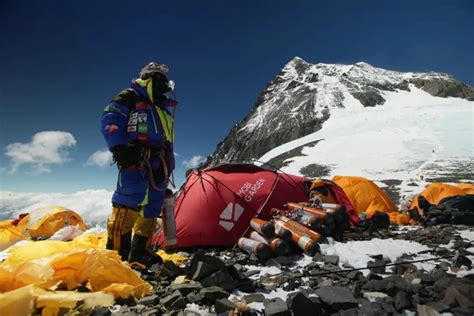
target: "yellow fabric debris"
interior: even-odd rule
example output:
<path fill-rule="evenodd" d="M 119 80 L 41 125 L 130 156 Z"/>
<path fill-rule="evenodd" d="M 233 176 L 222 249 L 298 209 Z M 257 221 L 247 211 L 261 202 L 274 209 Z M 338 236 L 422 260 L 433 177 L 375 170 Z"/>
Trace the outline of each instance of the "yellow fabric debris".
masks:
<path fill-rule="evenodd" d="M 187 257 L 180 255 L 177 253 L 170 253 L 170 254 L 163 250 L 159 250 L 157 253 L 163 260 L 165 262 L 172 261 L 174 264 L 179 266 L 179 265 L 183 264 L 189 260 Z"/>
<path fill-rule="evenodd" d="M 72 225 L 78 225 L 81 230 L 86 230 L 87 228 L 80 215 L 73 211 L 60 206 L 48 206 L 37 209 L 21 219 L 17 226 L 18 230 L 25 235 L 29 235 L 33 238 L 48 238 L 65 226 Z"/>
<path fill-rule="evenodd" d="M 78 308 L 82 311 L 90 310 L 98 306 L 104 306 L 109 307 L 114 304 L 114 298 L 112 294 L 103 292 L 87 293 L 83 293 L 68 291 L 43 291 L 42 294 L 38 295 L 36 299 L 36 308 L 42 308 L 42 316 L 57 316 L 61 308 L 71 309 Z M 79 302 L 80 306 L 77 306 Z"/>
<path fill-rule="evenodd" d="M 16 290 L 8 292 L 9 293 L 0 294 L 0 315 L 8 315 L 23 316 L 32 315 L 34 308 L 34 285 L 29 285 Z"/>
<path fill-rule="evenodd" d="M 85 314 L 85 312 L 92 309 L 97 306 L 104 306 L 108 307 L 114 305 L 114 298 L 112 294 L 103 292 L 87 293 L 82 293 L 71 291 L 47 291 L 35 285 L 29 285 L 0 295 L 0 315 L 14 315 L 16 316 L 31 315 L 35 308 L 41 308 L 41 316 L 54 316 L 58 315 L 61 308 L 70 309 L 76 309 L 78 312 L 73 315 L 80 314 Z"/>
<path fill-rule="evenodd" d="M 18 241 L 28 239 L 28 238 L 21 233 L 15 226 L 11 224 L 11 220 L 7 220 L 3 221 L 0 221 L 0 251 L 1 251 L 9 247 Z"/>
<path fill-rule="evenodd" d="M 131 295 L 140 298 L 152 292 L 152 286 L 140 278 L 127 264 L 122 262 L 117 252 L 99 248 L 95 249 L 85 249 L 67 250 L 63 253 L 57 253 L 48 257 L 38 256 L 43 258 L 37 261 L 32 258 L 25 259 L 24 254 L 19 261 L 15 255 L 9 257 L 6 262 L 0 264 L 0 292 L 10 291 L 29 284 L 35 284 L 42 288 L 47 289 L 58 283 L 65 284 L 70 291 L 86 283 L 92 292 L 101 291 L 109 292 L 119 297 L 127 297 Z M 22 245 L 12 251 L 23 251 Z M 36 241 L 33 245 L 40 243 Z M 58 242 L 67 244 L 67 242 Z"/>

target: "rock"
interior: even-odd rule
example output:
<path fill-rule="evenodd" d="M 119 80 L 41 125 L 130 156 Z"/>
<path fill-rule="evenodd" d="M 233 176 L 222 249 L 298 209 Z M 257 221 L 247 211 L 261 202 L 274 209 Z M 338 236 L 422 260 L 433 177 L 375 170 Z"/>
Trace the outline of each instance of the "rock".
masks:
<path fill-rule="evenodd" d="M 411 282 L 412 285 L 420 285 L 421 283 L 421 279 L 419 278 L 414 278 Z"/>
<path fill-rule="evenodd" d="M 368 262 L 367 265 L 371 272 L 379 274 L 385 274 L 386 268 L 386 266 L 385 266 L 388 262 L 387 260 L 383 259 L 376 259 L 378 260 Z"/>
<path fill-rule="evenodd" d="M 361 271 L 352 271 L 350 272 L 345 276 L 351 280 L 359 280 L 363 275 Z"/>
<path fill-rule="evenodd" d="M 426 303 L 426 305 L 432 308 L 438 312 L 440 313 L 449 311 L 450 307 L 450 306 L 443 303 L 439 301 L 433 301 L 435 302 L 430 302 Z"/>
<path fill-rule="evenodd" d="M 291 316 L 287 303 L 280 298 L 275 298 L 270 300 L 269 300 L 264 303 L 264 309 L 265 315 L 280 316 Z"/>
<path fill-rule="evenodd" d="M 458 268 L 462 267 L 460 266 L 465 266 L 469 269 L 473 268 L 472 267 L 472 261 L 468 258 L 465 256 L 458 253 L 457 253 L 453 259 L 453 267 Z"/>
<path fill-rule="evenodd" d="M 438 265 L 438 267 L 444 271 L 448 271 L 450 267 L 449 263 L 445 262 L 440 262 Z"/>
<path fill-rule="evenodd" d="M 186 295 L 186 299 L 191 303 L 196 303 L 201 301 L 205 298 L 204 297 L 201 293 L 192 292 Z"/>
<path fill-rule="evenodd" d="M 342 316 L 358 316 L 358 308 L 351 308 L 353 309 L 343 310 L 339 311 L 337 315 Z"/>
<path fill-rule="evenodd" d="M 384 293 L 380 292 L 364 292 L 362 296 L 371 302 L 377 302 L 383 300 L 388 297 L 388 295 Z"/>
<path fill-rule="evenodd" d="M 219 270 L 226 270 L 226 266 L 224 262 L 216 256 L 211 256 L 200 252 L 195 254 L 191 261 L 190 267 L 190 271 L 189 275 L 192 280 L 198 281 L 207 276 Z"/>
<path fill-rule="evenodd" d="M 152 309 L 145 310 L 140 313 L 141 316 L 158 316 L 162 314 L 162 311 L 160 309 L 156 308 L 152 308 Z"/>
<path fill-rule="evenodd" d="M 169 295 L 161 300 L 161 304 L 168 310 L 173 310 L 183 308 L 186 306 L 186 300 L 179 291 L 175 290 L 171 295 Z"/>
<path fill-rule="evenodd" d="M 335 255 L 327 255 L 325 256 L 324 257 L 324 263 L 328 264 L 332 264 L 336 266 L 339 264 L 339 256 Z"/>
<path fill-rule="evenodd" d="M 369 272 L 369 273 L 366 278 L 369 280 L 382 280 L 383 278 L 383 277 L 373 272 Z"/>
<path fill-rule="evenodd" d="M 261 272 L 258 270 L 249 270 L 251 271 L 244 272 L 244 274 L 247 278 L 248 277 L 259 274 Z"/>
<path fill-rule="evenodd" d="M 109 316 L 111 315 L 111 311 L 106 307 L 95 307 L 89 314 L 89 316 Z"/>
<path fill-rule="evenodd" d="M 352 294 L 355 295 L 353 296 L 358 298 L 362 296 L 362 291 L 363 285 L 362 281 L 356 281 L 353 286 L 352 289 Z"/>
<path fill-rule="evenodd" d="M 348 288 L 336 286 L 325 286 L 316 290 L 316 293 L 321 301 L 326 304 L 329 305 L 332 310 L 341 310 L 345 309 L 356 308 L 358 304 L 352 293 Z"/>
<path fill-rule="evenodd" d="M 265 296 L 262 294 L 251 294 L 249 295 L 245 295 L 243 298 L 247 304 L 254 302 L 263 302 L 265 300 Z"/>
<path fill-rule="evenodd" d="M 395 291 L 395 287 L 394 287 L 393 283 L 390 282 L 384 279 L 382 280 L 371 280 L 362 287 L 366 290 L 374 292 L 381 292 L 386 293 L 390 295 L 393 295 Z"/>
<path fill-rule="evenodd" d="M 204 278 L 200 281 L 204 288 L 205 287 L 214 286 L 218 286 L 226 290 L 232 290 L 236 288 L 237 284 L 229 273 L 225 270 L 220 270 Z"/>
<path fill-rule="evenodd" d="M 385 313 L 383 309 L 381 304 L 377 303 L 372 303 L 365 299 L 360 299 L 359 302 L 359 315 L 370 316 L 375 316 L 384 315 Z"/>
<path fill-rule="evenodd" d="M 234 310 L 235 306 L 235 304 L 226 298 L 221 298 L 223 299 L 217 299 L 215 302 L 215 311 L 217 314 L 224 313 L 224 312 Z"/>
<path fill-rule="evenodd" d="M 439 316 L 440 314 L 433 308 L 427 305 L 417 305 L 417 312 L 418 316 Z"/>
<path fill-rule="evenodd" d="M 199 293 L 206 299 L 212 302 L 215 302 L 215 300 L 223 298 L 227 298 L 230 294 L 224 290 L 224 289 L 217 286 L 210 286 L 212 287 L 203 288 Z"/>
<path fill-rule="evenodd" d="M 184 296 L 194 291 L 198 291 L 203 288 L 202 284 L 199 282 L 189 282 L 191 283 L 179 284 L 172 284 L 171 287 L 172 290 L 177 290 Z"/>
<path fill-rule="evenodd" d="M 242 292 L 247 293 L 251 293 L 255 292 L 256 283 L 257 282 L 250 279 L 244 279 L 246 280 L 242 280 L 237 283 L 237 289 L 238 289 Z"/>
<path fill-rule="evenodd" d="M 307 296 L 300 292 L 296 293 L 292 295 L 288 295 L 287 304 L 292 313 L 293 316 L 319 315 L 322 313 L 321 307 L 317 304 L 310 300 Z"/>
<path fill-rule="evenodd" d="M 395 296 L 394 298 L 395 300 L 395 307 L 397 311 L 401 311 L 404 309 L 406 309 L 412 306 L 412 300 L 411 296 L 407 293 L 403 291 L 398 291 Z"/>
<path fill-rule="evenodd" d="M 138 304 L 141 304 L 145 306 L 154 305 L 158 304 L 160 300 L 158 296 L 155 294 L 153 295 L 148 296 L 141 298 L 138 302 Z"/>
<path fill-rule="evenodd" d="M 292 291 L 300 287 L 301 287 L 302 283 L 303 282 L 299 279 L 289 279 L 288 282 L 284 283 L 283 286 L 283 290 L 288 291 Z"/>
<path fill-rule="evenodd" d="M 173 262 L 169 261 L 168 261 L 159 267 L 158 267 L 155 273 L 156 276 L 162 279 L 173 279 L 179 275 L 183 274 L 183 273 L 182 269 L 176 266 Z"/>
<path fill-rule="evenodd" d="M 273 259 L 273 260 L 277 262 L 278 264 L 283 265 L 290 265 L 294 263 L 294 261 L 291 257 L 285 256 L 279 256 Z"/>
<path fill-rule="evenodd" d="M 458 306 L 465 308 L 474 308 L 474 283 L 466 283 L 457 283 L 450 286 L 446 289 L 444 299 L 443 297 L 442 302 L 452 307 Z"/>

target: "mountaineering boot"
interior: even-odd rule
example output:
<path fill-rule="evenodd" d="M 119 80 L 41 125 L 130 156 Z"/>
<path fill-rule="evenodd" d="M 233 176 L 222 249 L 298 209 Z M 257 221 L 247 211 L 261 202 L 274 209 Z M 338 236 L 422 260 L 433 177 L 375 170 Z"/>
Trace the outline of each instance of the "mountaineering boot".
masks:
<path fill-rule="evenodd" d="M 157 263 L 161 264 L 163 262 L 161 257 L 154 253 L 148 249 L 148 242 L 152 234 L 155 222 L 155 218 L 146 218 L 139 216 L 135 223 L 134 230 L 134 234 L 132 240 L 131 246 L 130 255 L 128 260 L 130 263 L 137 262 L 146 266 L 150 266 Z"/>
<path fill-rule="evenodd" d="M 137 211 L 133 209 L 122 206 L 113 205 L 112 213 L 108 219 L 107 224 L 107 240 L 106 249 L 117 250 L 123 261 L 128 259 L 131 247 L 131 240 L 132 232 L 135 222 L 139 215 Z"/>

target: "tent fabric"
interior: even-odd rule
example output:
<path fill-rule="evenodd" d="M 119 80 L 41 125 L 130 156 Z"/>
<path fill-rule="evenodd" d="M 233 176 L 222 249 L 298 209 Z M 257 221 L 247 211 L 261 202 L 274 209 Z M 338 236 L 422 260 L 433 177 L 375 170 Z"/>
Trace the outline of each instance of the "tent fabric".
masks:
<path fill-rule="evenodd" d="M 23 247 L 32 252 L 34 248 L 28 247 L 45 241 L 39 241 L 23 246 L 19 246 L 12 250 L 12 254 L 0 266 L 0 292 L 7 292 L 32 284 L 45 289 L 49 289 L 56 286 L 59 282 L 65 285 L 68 290 L 73 290 L 85 284 L 91 292 L 101 291 L 111 293 L 116 297 L 126 298 L 132 295 L 138 298 L 142 297 L 152 292 L 152 286 L 139 277 L 129 265 L 122 262 L 120 257 L 116 251 L 97 248 L 85 249 L 72 249 L 71 245 L 60 247 L 56 244 L 52 246 L 53 250 L 47 253 L 51 253 L 61 248 L 56 254 L 45 256 L 41 252 L 46 250 L 52 244 L 43 244 L 36 252 L 36 257 L 41 260 L 25 257 Z M 19 250 L 24 255 L 19 258 L 15 258 Z M 71 244 L 72 243 L 59 241 L 55 243 Z"/>
<path fill-rule="evenodd" d="M 235 244 L 248 228 L 251 218 L 255 216 L 264 219 L 270 219 L 272 208 L 283 208 L 284 204 L 290 201 L 308 201 L 307 194 L 305 187 L 306 178 L 277 172 L 253 165 L 240 164 L 236 165 L 225 165 L 194 171 L 190 173 L 176 200 L 175 207 L 175 216 L 178 247 L 208 246 L 227 246 Z M 161 233 L 157 238 L 158 243 L 163 244 L 163 237 Z"/>
<path fill-rule="evenodd" d="M 368 219 L 377 211 L 387 213 L 398 212 L 397 208 L 387 195 L 373 182 L 363 177 L 340 176 L 336 176 L 331 180 L 342 188 L 354 207 L 356 213 L 366 212 Z"/>
<path fill-rule="evenodd" d="M 21 232 L 17 230 L 16 226 L 15 226 L 11 224 L 11 220 L 7 220 L 3 221 L 0 221 L 0 251 L 2 251 L 6 249 L 17 242 L 21 240 L 28 239 Z"/>
<path fill-rule="evenodd" d="M 319 196 L 323 203 L 335 203 L 343 205 L 346 209 L 348 216 L 349 222 L 351 226 L 357 226 L 360 222 L 358 215 L 355 211 L 354 207 L 342 188 L 338 186 L 335 182 L 327 180 L 319 179 L 315 179 L 311 181 L 310 191 L 311 191 L 310 195 L 313 196 L 314 194 Z"/>
<path fill-rule="evenodd" d="M 420 194 L 415 196 L 409 208 L 418 210 L 422 214 L 424 214 L 424 208 L 423 202 L 420 198 L 421 195 L 430 205 L 437 205 L 443 200 L 450 197 L 461 196 L 468 194 L 474 194 L 474 185 L 466 183 L 461 183 L 457 185 L 453 185 L 439 182 L 429 184 Z"/>
<path fill-rule="evenodd" d="M 64 207 L 58 206 L 48 206 L 37 209 L 21 219 L 17 225 L 17 229 L 25 235 L 28 235 L 33 238 L 43 238 L 45 239 L 50 237 L 63 227 L 71 225 L 78 225 L 81 230 L 86 230 L 87 228 L 80 215 L 73 211 Z"/>

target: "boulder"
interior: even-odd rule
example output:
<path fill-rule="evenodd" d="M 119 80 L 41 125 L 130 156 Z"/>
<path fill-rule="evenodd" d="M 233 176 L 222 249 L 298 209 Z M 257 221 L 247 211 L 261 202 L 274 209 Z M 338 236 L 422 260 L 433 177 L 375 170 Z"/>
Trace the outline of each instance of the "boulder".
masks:
<path fill-rule="evenodd" d="M 355 308 L 358 306 L 357 300 L 354 297 L 352 293 L 348 288 L 336 286 L 325 286 L 316 290 L 316 294 L 318 295 L 320 300 L 327 305 L 334 311 Z"/>

